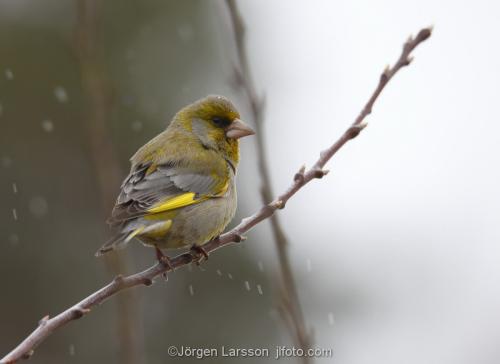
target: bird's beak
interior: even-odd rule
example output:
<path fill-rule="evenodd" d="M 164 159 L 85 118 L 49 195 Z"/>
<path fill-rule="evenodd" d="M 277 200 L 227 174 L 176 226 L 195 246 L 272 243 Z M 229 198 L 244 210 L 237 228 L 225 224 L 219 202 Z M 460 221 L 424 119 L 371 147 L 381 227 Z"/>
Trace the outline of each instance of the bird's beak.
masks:
<path fill-rule="evenodd" d="M 227 127 L 225 133 L 227 138 L 238 139 L 247 136 L 255 134 L 255 131 L 242 121 L 243 120 L 238 119 L 234 119 L 232 123 Z"/>

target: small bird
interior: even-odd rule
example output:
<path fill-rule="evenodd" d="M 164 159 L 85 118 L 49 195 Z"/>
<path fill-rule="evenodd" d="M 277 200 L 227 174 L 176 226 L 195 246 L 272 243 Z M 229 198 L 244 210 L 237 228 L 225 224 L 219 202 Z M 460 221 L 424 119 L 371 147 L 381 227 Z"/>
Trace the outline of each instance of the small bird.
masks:
<path fill-rule="evenodd" d="M 97 251 L 96 256 L 124 247 L 135 237 L 145 245 L 154 247 L 158 261 L 169 264 L 168 257 L 160 250 L 189 247 L 200 255 L 208 256 L 202 245 L 221 234 L 235 214 L 237 203 L 235 177 L 239 160 L 239 139 L 256 133 L 240 119 L 240 115 L 232 103 L 226 97 L 210 95 L 185 107 L 178 112 L 165 130 L 143 146 L 131 157 L 131 171 L 121 185 L 121 190 L 108 222 L 118 232 Z"/>

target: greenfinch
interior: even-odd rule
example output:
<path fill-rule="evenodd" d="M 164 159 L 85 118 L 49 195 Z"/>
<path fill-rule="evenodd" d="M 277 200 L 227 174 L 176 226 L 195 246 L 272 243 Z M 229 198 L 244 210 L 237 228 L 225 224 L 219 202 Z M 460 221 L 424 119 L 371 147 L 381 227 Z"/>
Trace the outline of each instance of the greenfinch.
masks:
<path fill-rule="evenodd" d="M 202 245 L 222 233 L 235 214 L 237 203 L 235 180 L 239 159 L 239 138 L 254 134 L 253 130 L 242 121 L 238 112 L 232 103 L 225 97 L 211 95 L 192 103 L 179 111 L 165 130 L 140 148 L 131 158 L 131 169 L 121 186 L 121 190 L 108 222 L 116 231 L 115 235 L 98 250 L 97 256 L 123 247 L 135 237 L 145 245 L 154 247 L 159 260 L 167 257 L 162 254 L 161 249 L 190 247 L 205 255 Z"/>

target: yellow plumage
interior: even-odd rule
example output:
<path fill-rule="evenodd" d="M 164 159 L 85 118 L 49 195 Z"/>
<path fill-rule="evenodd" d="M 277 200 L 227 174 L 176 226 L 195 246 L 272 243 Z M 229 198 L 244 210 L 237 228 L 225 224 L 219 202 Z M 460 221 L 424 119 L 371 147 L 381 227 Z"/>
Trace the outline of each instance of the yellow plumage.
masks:
<path fill-rule="evenodd" d="M 161 202 L 155 206 L 147 210 L 148 213 L 154 214 L 167 211 L 197 203 L 204 201 L 207 197 L 195 199 L 196 193 L 189 192 L 169 199 Z"/>

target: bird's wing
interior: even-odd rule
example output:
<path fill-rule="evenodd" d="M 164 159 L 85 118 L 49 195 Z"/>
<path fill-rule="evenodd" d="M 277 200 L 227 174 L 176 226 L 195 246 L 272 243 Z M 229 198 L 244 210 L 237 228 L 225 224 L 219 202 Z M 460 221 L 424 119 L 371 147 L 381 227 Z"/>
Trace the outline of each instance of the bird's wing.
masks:
<path fill-rule="evenodd" d="M 222 196 L 226 192 L 229 185 L 231 171 L 226 161 L 216 158 L 209 166 L 201 164 L 195 165 L 181 161 L 170 161 L 158 165 L 153 162 L 135 165 L 124 181 L 111 217 L 108 221 L 111 225 L 118 225 L 130 219 L 145 215 L 163 212 L 201 202 L 209 198 Z"/>

